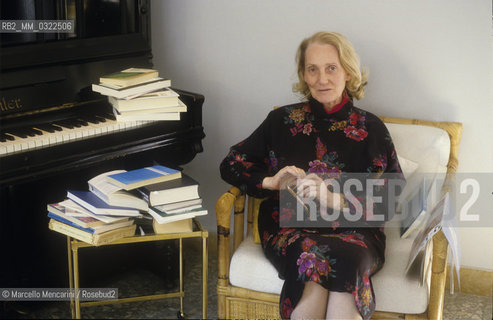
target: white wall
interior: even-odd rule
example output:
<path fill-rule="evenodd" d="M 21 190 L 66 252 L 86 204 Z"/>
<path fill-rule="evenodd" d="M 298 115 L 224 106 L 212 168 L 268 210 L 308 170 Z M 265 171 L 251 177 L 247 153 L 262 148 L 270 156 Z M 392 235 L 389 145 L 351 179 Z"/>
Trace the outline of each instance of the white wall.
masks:
<path fill-rule="evenodd" d="M 263 119 L 273 106 L 297 102 L 298 98 L 290 90 L 295 78 L 294 54 L 301 39 L 319 30 L 339 31 L 352 41 L 360 55 L 363 65 L 370 68 L 370 80 L 366 97 L 355 104 L 379 115 L 435 120 L 459 121 L 464 124 L 462 142 L 460 148 L 460 172 L 493 172 L 493 126 L 489 125 L 493 118 L 493 78 L 491 0 L 413 0 L 384 0 L 376 1 L 354 0 L 339 1 L 319 0 L 303 1 L 285 0 L 263 1 L 215 0 L 203 1 L 181 0 L 155 1 L 151 3 L 152 38 L 155 67 L 172 80 L 174 86 L 204 94 L 203 123 L 205 128 L 204 153 L 198 155 L 185 169 L 200 181 L 202 195 L 211 214 L 202 220 L 209 230 L 215 231 L 214 205 L 219 195 L 228 188 L 219 176 L 218 165 L 227 153 L 229 147 L 247 136 Z M 460 229 L 462 244 L 462 265 L 493 270 L 493 233 L 491 228 Z"/>

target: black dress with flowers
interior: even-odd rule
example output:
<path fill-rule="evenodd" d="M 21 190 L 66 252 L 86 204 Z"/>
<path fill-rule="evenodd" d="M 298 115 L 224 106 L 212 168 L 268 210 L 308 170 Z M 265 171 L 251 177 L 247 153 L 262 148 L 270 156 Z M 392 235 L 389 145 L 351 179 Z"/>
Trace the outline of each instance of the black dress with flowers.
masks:
<path fill-rule="evenodd" d="M 288 318 L 301 297 L 305 281 L 317 282 L 329 291 L 348 292 L 353 294 L 357 308 L 364 319 L 369 319 L 375 310 L 375 299 L 370 277 L 381 268 L 384 262 L 385 236 L 381 228 L 342 228 L 335 225 L 329 228 L 291 228 L 278 226 L 283 214 L 279 207 L 279 193 L 260 188 L 265 177 L 275 175 L 283 166 L 294 165 L 309 172 L 331 174 L 344 172 L 381 173 L 396 173 L 401 176 L 401 171 L 390 135 L 382 121 L 372 114 L 356 107 L 346 98 L 340 105 L 333 108 L 333 112 L 329 113 L 315 100 L 282 107 L 272 111 L 258 128 L 245 140 L 233 146 L 220 166 L 221 175 L 224 180 L 252 196 L 261 198 L 268 197 L 261 205 L 259 215 L 259 231 L 265 255 L 277 269 L 280 278 L 285 280 L 281 294 L 280 313 L 283 318 Z"/>

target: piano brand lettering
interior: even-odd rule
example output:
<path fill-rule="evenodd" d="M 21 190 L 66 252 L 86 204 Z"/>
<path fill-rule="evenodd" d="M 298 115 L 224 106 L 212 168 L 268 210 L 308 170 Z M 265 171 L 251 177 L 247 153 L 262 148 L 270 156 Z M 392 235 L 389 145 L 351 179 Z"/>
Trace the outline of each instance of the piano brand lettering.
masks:
<path fill-rule="evenodd" d="M 2 97 L 0 101 L 0 111 L 2 112 L 10 110 L 18 109 L 22 109 L 21 99 L 19 98 L 13 98 L 8 100 L 3 97 Z"/>

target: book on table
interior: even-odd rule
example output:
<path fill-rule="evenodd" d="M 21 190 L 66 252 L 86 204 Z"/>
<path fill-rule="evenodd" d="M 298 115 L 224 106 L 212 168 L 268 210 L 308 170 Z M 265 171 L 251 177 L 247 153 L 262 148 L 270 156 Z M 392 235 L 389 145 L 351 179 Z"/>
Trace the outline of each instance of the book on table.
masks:
<path fill-rule="evenodd" d="M 173 213 L 166 212 L 161 210 L 159 206 L 150 206 L 148 211 L 151 216 L 160 224 L 166 223 L 192 218 L 199 216 L 207 215 L 207 210 L 202 207 L 192 209 L 188 210 L 183 210 L 179 212 Z"/>
<path fill-rule="evenodd" d="M 115 174 L 108 175 L 108 178 L 111 183 L 124 189 L 125 190 L 130 190 L 138 188 L 144 186 L 161 182 L 174 180 L 181 178 L 182 174 L 179 170 L 174 169 L 159 165 L 137 169 Z"/>
<path fill-rule="evenodd" d="M 153 184 L 149 184 L 141 187 L 136 190 L 149 204 L 151 206 L 168 204 L 196 199 L 200 198 L 198 190 L 199 186 L 198 182 L 186 174 L 182 173 L 182 178 Z"/>
<path fill-rule="evenodd" d="M 193 230 L 193 222 L 192 218 L 186 218 L 188 219 L 184 219 L 172 222 L 164 223 L 161 224 L 156 221 L 158 220 L 153 219 L 153 229 L 154 233 L 159 234 L 179 233 L 186 232 L 192 232 Z"/>
<path fill-rule="evenodd" d="M 92 217 L 98 220 L 102 221 L 106 223 L 112 223 L 129 219 L 129 216 L 115 216 L 96 214 L 86 209 L 70 199 L 66 199 L 63 201 L 57 204 L 66 208 L 65 213 L 66 215 L 75 216 L 85 216 Z M 139 216 L 134 217 L 139 219 Z"/>
<path fill-rule="evenodd" d="M 135 235 L 136 226 L 135 224 L 101 233 L 100 234 L 96 234 L 88 232 L 53 219 L 50 219 L 49 224 L 49 229 L 84 242 L 97 246 L 107 244 L 115 241 L 125 237 L 129 237 Z"/>
<path fill-rule="evenodd" d="M 100 83 L 108 84 L 118 86 L 124 87 L 133 85 L 141 83 L 158 77 L 159 75 L 158 71 L 153 69 L 137 68 L 129 68 L 124 70 L 105 75 L 99 78 Z"/>
<path fill-rule="evenodd" d="M 92 90 L 107 96 L 110 96 L 121 99 L 131 99 L 150 92 L 169 87 L 171 83 L 170 79 L 156 78 L 146 82 L 126 87 L 121 87 L 108 84 L 92 84 Z"/>
<path fill-rule="evenodd" d="M 173 202 L 166 204 L 159 205 L 162 211 L 169 211 L 178 210 L 190 207 L 196 206 L 200 206 L 202 203 L 202 198 L 198 198 L 194 199 L 174 202 Z"/>
<path fill-rule="evenodd" d="M 108 204 L 101 199 L 93 193 L 89 191 L 71 190 L 67 190 L 67 197 L 86 209 L 97 215 L 124 216 L 139 216 L 140 214 L 139 209 L 132 208 L 112 206 Z"/>
<path fill-rule="evenodd" d="M 52 204 L 48 204 L 47 207 L 48 212 L 70 222 L 70 224 L 75 224 L 80 226 L 84 228 L 91 228 L 97 226 L 106 224 L 106 223 L 93 217 L 86 215 L 82 213 L 78 213 L 77 215 L 71 214 L 70 215 L 66 214 L 67 207 L 63 206 L 58 203 L 54 203 Z"/>
<path fill-rule="evenodd" d="M 89 190 L 108 204 L 114 206 L 133 208 L 144 211 L 148 211 L 148 205 L 146 201 L 121 188 L 110 182 L 108 178 L 109 175 L 126 172 L 126 170 L 114 170 L 102 173 L 92 178 L 88 182 Z"/>
<path fill-rule="evenodd" d="M 179 96 L 176 92 L 169 88 L 166 88 L 161 90 L 147 93 L 137 97 L 133 99 L 119 99 L 109 96 L 108 99 L 109 102 L 113 107 L 122 112 L 125 111 L 133 111 L 145 109 L 155 109 L 172 107 L 176 107 L 180 106 L 179 101 Z"/>
<path fill-rule="evenodd" d="M 98 234 L 106 232 L 112 230 L 128 226 L 134 224 L 133 220 L 128 219 L 124 221 L 121 221 L 113 223 L 104 223 L 85 227 L 80 225 L 80 221 L 77 219 L 73 220 L 76 217 L 64 216 L 48 211 L 48 217 L 55 220 L 93 234 Z"/>

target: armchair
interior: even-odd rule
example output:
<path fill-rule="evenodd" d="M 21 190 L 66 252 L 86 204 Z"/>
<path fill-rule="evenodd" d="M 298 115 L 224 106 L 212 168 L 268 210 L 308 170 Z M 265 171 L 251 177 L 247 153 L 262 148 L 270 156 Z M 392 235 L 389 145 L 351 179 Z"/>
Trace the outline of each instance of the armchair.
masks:
<path fill-rule="evenodd" d="M 217 201 L 216 208 L 218 239 L 218 317 L 222 319 L 279 319 L 279 296 L 283 281 L 277 277 L 277 272 L 263 254 L 256 230 L 258 209 L 262 200 L 245 196 L 237 187 L 231 187 L 229 191 L 223 194 Z M 419 279 L 407 277 L 404 272 L 413 239 L 401 239 L 397 228 L 386 228 L 387 244 L 385 266 L 372 278 L 376 299 L 376 310 L 372 319 L 442 319 L 448 246 L 445 236 L 440 230 L 433 238 L 432 260 L 430 281 L 422 287 Z M 442 195 L 451 188 L 458 165 L 458 147 L 461 139 L 462 127 L 461 123 L 427 121 L 381 117 L 389 129 L 398 154 L 418 164 L 418 168 L 423 172 L 440 172 L 446 175 L 441 189 Z M 246 238 L 245 231 L 244 213 L 246 200 L 248 204 L 247 211 Z M 430 159 L 422 156 L 426 154 L 434 154 Z M 248 269 L 248 277 L 243 271 Z M 232 225 L 231 216 L 234 211 Z"/>

